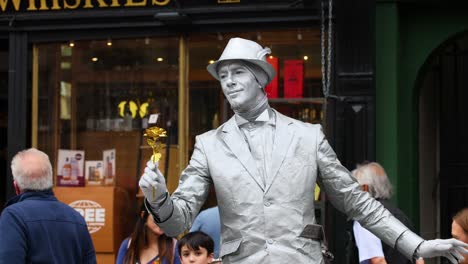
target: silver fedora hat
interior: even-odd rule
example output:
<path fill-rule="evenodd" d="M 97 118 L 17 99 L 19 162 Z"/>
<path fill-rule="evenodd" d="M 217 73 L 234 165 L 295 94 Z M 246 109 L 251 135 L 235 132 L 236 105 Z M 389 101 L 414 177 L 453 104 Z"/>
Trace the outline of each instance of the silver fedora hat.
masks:
<path fill-rule="evenodd" d="M 276 73 L 275 69 L 266 60 L 266 55 L 271 53 L 271 50 L 267 47 L 263 48 L 257 43 L 253 41 L 245 39 L 239 38 L 231 38 L 225 48 L 222 54 L 218 60 L 213 63 L 208 65 L 207 68 L 208 72 L 216 79 L 219 80 L 219 77 L 217 71 L 218 66 L 221 62 L 231 60 L 241 60 L 249 62 L 259 66 L 260 68 L 264 70 L 268 77 L 269 78 L 268 83 L 275 77 Z"/>

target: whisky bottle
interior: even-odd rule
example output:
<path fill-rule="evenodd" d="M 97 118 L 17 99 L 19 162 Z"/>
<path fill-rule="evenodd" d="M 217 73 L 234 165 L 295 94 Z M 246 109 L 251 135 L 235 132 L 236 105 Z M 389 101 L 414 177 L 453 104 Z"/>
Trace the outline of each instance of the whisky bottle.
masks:
<path fill-rule="evenodd" d="M 65 163 L 62 168 L 62 176 L 64 180 L 70 180 L 71 176 L 72 170 L 71 164 L 68 157 L 67 157 L 65 161 Z"/>

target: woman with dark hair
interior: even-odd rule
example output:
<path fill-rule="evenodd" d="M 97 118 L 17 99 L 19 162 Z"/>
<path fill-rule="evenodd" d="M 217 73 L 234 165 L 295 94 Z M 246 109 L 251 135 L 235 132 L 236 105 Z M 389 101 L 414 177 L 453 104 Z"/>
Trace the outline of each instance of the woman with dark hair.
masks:
<path fill-rule="evenodd" d="M 457 239 L 466 243 L 468 243 L 468 207 L 459 211 L 453 218 L 453 220 L 451 230 L 452 236 L 456 239 Z M 468 255 L 465 255 L 465 261 L 460 263 L 467 264 L 468 264 Z"/>
<path fill-rule="evenodd" d="M 117 257 L 116 264 L 180 264 L 180 261 L 178 253 L 175 249 L 177 241 L 173 238 L 166 236 L 163 231 L 154 221 L 152 215 L 149 214 L 144 204 L 140 210 L 140 214 L 132 234 L 122 242 Z"/>

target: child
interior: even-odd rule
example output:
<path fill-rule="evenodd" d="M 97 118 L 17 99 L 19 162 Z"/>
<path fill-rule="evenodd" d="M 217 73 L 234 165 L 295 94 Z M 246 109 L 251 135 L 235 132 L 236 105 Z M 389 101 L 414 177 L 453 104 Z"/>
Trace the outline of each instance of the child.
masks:
<path fill-rule="evenodd" d="M 175 250 L 176 240 L 165 235 L 163 230 L 159 228 L 153 220 L 153 216 L 149 213 L 144 205 L 142 204 L 139 217 L 134 230 L 131 236 L 123 241 L 119 250 L 116 262 L 116 264 L 132 264 L 136 263 L 141 264 L 180 264 L 180 259 Z"/>
<path fill-rule="evenodd" d="M 200 231 L 197 231 L 188 233 L 179 240 L 178 245 L 178 250 L 182 264 L 207 264 L 213 262 L 214 254 L 214 242 L 211 237 L 204 233 Z"/>

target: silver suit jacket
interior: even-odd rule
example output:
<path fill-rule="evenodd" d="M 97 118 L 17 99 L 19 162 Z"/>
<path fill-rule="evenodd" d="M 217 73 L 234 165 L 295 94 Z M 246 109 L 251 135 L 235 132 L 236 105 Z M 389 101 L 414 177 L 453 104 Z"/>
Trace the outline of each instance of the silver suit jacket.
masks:
<path fill-rule="evenodd" d="M 264 187 L 258 174 L 256 165 L 234 117 L 215 130 L 197 136 L 194 151 L 188 166 L 181 175 L 178 188 L 166 202 L 174 204 L 172 215 L 158 224 L 169 236 L 175 236 L 189 229 L 194 219 L 205 201 L 212 183 L 215 187 L 221 219 L 221 246 L 220 255 L 225 263 L 323 263 L 320 242 L 305 238 L 299 236 L 306 225 L 316 223 L 314 207 L 314 188 L 317 180 L 335 207 L 359 222 L 389 245 L 395 245 L 402 232 L 411 232 L 394 217 L 378 202 L 362 191 L 357 183 L 346 168 L 342 166 L 323 134 L 321 126 L 302 122 L 283 115 L 276 111 L 276 127 L 271 172 Z M 406 253 L 409 258 L 422 240 L 411 239 L 400 244 L 406 248 Z"/>

